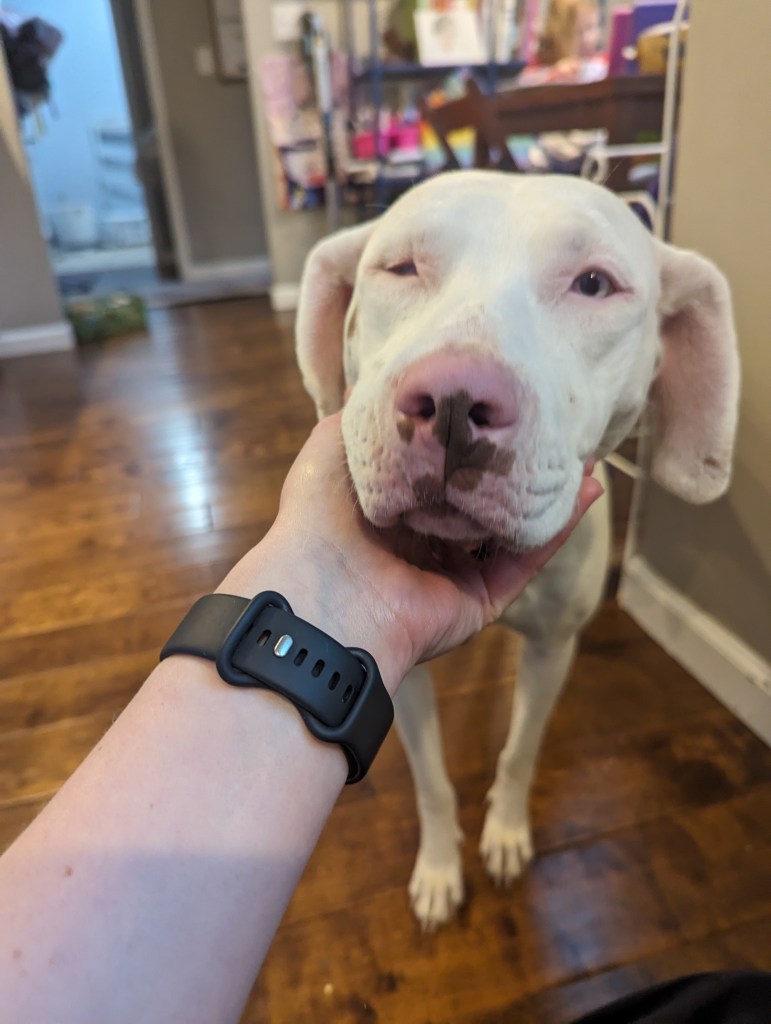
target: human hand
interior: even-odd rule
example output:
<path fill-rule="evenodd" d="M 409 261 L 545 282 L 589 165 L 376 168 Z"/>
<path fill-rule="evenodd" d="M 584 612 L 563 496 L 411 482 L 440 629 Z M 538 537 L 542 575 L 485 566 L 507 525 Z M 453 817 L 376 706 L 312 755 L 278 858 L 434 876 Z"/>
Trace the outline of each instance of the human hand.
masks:
<path fill-rule="evenodd" d="M 277 518 L 264 540 L 232 572 L 221 589 L 250 596 L 262 589 L 275 589 L 286 595 L 296 612 L 347 645 L 367 648 L 377 661 L 389 690 L 393 693 L 404 674 L 416 664 L 454 648 L 494 620 L 514 600 L 571 533 L 581 516 L 603 491 L 598 482 L 588 475 L 584 477 L 573 516 L 565 529 L 543 549 L 518 555 L 501 549 L 482 561 L 411 533 L 376 530 L 360 513 L 348 472 L 338 413 L 318 423 L 286 477 Z"/>

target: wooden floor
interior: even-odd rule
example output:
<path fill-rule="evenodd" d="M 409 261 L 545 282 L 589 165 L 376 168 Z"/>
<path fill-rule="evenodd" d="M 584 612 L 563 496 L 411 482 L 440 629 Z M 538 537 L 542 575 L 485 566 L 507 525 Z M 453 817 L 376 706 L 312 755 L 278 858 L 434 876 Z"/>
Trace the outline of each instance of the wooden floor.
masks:
<path fill-rule="evenodd" d="M 557 1024 L 643 984 L 687 972 L 752 964 L 771 969 L 771 753 L 609 602 L 585 636 L 572 681 L 549 729 L 532 808 L 538 857 L 523 880 L 507 892 L 494 889 L 476 855 L 485 795 L 506 728 L 517 640 L 498 626 L 436 667 L 450 770 L 459 790 L 468 899 L 457 921 L 434 935 L 422 936 L 410 913 L 405 892 L 417 843 L 416 817 L 405 760 L 393 734 L 366 782 L 345 791 L 285 919 L 243 1020 L 250 1022 L 393 1022 L 397 1024 L 525 1022 Z M 124 706 L 153 664 L 162 644 L 194 598 L 214 586 L 237 556 L 262 535 L 275 510 L 281 479 L 313 420 L 293 362 L 290 318 L 274 318 L 260 299 L 153 312 L 150 333 L 68 354 L 0 362 L 0 848 L 8 844 L 53 793 Z"/>

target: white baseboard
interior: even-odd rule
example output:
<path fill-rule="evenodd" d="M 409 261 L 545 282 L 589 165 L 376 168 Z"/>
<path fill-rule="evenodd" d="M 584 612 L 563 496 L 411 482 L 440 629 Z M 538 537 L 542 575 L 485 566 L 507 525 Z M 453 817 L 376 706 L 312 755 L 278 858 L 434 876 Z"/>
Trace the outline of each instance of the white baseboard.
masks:
<path fill-rule="evenodd" d="M 270 291 L 270 298 L 271 306 L 274 312 L 292 312 L 296 310 L 299 302 L 300 287 L 298 283 L 276 283 L 271 286 Z"/>
<path fill-rule="evenodd" d="M 213 261 L 204 263 L 192 263 L 183 269 L 182 276 L 183 280 L 194 283 L 212 281 L 225 281 L 233 279 L 248 279 L 266 292 L 269 290 L 272 277 L 270 260 L 266 256 L 236 260 Z"/>
<path fill-rule="evenodd" d="M 0 358 L 25 355 L 67 351 L 75 348 L 75 338 L 73 330 L 68 320 L 50 324 L 43 324 L 27 327 L 0 331 Z"/>
<path fill-rule="evenodd" d="M 675 589 L 652 569 L 641 556 L 636 555 L 625 561 L 618 598 L 619 603 L 646 632 L 767 744 L 771 747 L 771 665 L 734 634 Z"/>

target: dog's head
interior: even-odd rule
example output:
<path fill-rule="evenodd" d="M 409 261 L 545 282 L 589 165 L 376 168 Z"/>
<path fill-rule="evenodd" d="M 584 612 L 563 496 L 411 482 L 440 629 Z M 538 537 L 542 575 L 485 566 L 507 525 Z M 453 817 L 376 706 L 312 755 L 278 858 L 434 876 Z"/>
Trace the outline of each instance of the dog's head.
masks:
<path fill-rule="evenodd" d="M 697 504 L 717 498 L 728 486 L 738 398 L 738 363 L 729 292 L 725 279 L 708 260 L 654 240 L 622 201 L 604 188 L 575 178 L 518 176 L 472 171 L 441 175 L 411 190 L 378 220 L 336 234 L 316 245 L 305 264 L 297 322 L 297 349 L 304 381 L 322 417 L 345 405 L 342 427 L 350 471 L 364 515 L 377 526 L 404 523 L 418 531 L 472 545 L 492 537 L 518 549 L 536 546 L 555 536 L 570 517 L 587 460 L 611 451 L 633 427 L 650 395 L 655 409 L 654 476 L 670 490 Z"/>

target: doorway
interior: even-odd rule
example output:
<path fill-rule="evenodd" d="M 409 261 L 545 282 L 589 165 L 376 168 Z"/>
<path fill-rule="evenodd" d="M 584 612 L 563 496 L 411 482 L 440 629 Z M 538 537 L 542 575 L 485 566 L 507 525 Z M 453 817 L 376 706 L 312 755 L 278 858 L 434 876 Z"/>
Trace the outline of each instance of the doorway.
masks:
<path fill-rule="evenodd" d="M 28 20 L 40 17 L 63 35 L 47 68 L 51 99 L 20 113 L 20 124 L 42 232 L 48 244 L 51 265 L 63 298 L 102 294 L 117 290 L 144 291 L 157 283 L 159 268 L 165 275 L 173 270 L 173 257 L 157 166 L 149 103 L 144 103 L 140 60 L 135 59 L 131 5 L 109 0 L 78 0 L 78 4 L 62 4 L 60 0 L 14 0 L 0 5 L 0 15 L 12 35 Z"/>

